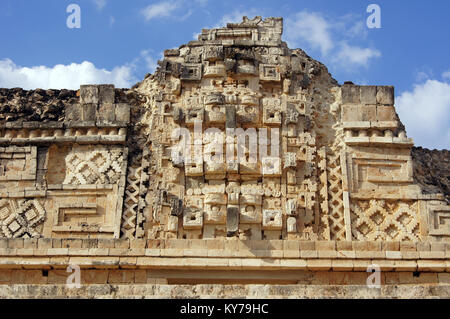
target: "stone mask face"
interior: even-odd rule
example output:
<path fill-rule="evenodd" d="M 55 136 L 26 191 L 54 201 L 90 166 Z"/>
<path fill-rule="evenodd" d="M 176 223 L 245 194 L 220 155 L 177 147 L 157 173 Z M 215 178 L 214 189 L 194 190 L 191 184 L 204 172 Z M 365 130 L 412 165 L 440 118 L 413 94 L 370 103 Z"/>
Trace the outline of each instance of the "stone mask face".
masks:
<path fill-rule="evenodd" d="M 177 50 L 166 51 L 165 59 L 151 81 L 154 88 L 160 88 L 159 97 L 151 106 L 149 137 L 154 154 L 171 154 L 171 158 L 160 160 L 155 159 L 151 176 L 167 187 L 168 200 L 156 201 L 151 217 L 155 222 L 155 227 L 170 215 L 165 236 L 183 238 L 211 238 L 229 236 L 251 239 L 319 238 L 321 230 L 317 213 L 319 185 L 317 132 L 310 126 L 315 120 L 314 90 L 308 89 L 307 84 L 313 80 L 319 66 L 300 51 L 292 52 L 281 41 L 282 23 L 281 19 L 256 19 L 228 28 L 204 31 L 197 40 Z M 182 202 L 182 208 L 168 206 L 166 201 Z M 146 90 L 142 84 L 142 93 L 152 95 L 153 90 Z M 159 198 L 159 189 L 154 191 L 152 197 Z"/>
<path fill-rule="evenodd" d="M 148 146 L 153 154 L 149 171 L 154 188 L 150 190 L 146 198 L 154 198 L 151 212 L 147 210 L 146 217 L 152 226 L 147 231 L 163 238 L 212 238 L 237 236 L 242 239 L 273 239 L 348 240 L 352 238 L 399 239 L 418 240 L 419 236 L 414 203 L 404 201 L 398 206 L 372 202 L 368 192 L 375 192 L 377 198 L 397 187 L 396 181 L 410 183 L 410 163 L 408 149 L 413 144 L 401 130 L 393 106 L 393 89 L 389 87 L 356 86 L 350 83 L 340 87 L 323 65 L 307 56 L 302 50 L 291 50 L 281 41 L 282 19 L 249 20 L 220 29 L 204 30 L 197 41 L 193 41 L 177 50 L 166 51 L 164 60 L 155 75 L 141 83 L 137 90 L 150 98 L 146 119 Z M 367 204 L 378 208 L 372 219 L 362 215 L 359 206 Z M 380 158 L 375 147 L 380 145 L 396 149 L 389 157 Z M 406 216 L 401 219 L 389 216 L 403 206 Z M 169 200 L 182 204 L 170 209 Z M 360 200 L 348 200 L 352 191 Z M 161 200 L 161 191 L 167 194 L 167 200 Z"/>

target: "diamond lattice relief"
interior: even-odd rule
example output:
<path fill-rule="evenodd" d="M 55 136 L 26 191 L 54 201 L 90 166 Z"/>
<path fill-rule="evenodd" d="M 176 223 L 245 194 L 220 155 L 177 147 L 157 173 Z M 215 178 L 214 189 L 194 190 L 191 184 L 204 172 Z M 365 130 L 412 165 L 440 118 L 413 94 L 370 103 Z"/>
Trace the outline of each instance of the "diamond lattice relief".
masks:
<path fill-rule="evenodd" d="M 370 201 L 358 201 L 352 205 L 352 234 L 354 239 L 361 240 L 403 241 L 420 241 L 419 228 L 418 206 L 417 203 L 397 201 L 387 202 L 383 200 L 372 200 Z"/>
<path fill-rule="evenodd" d="M 34 238 L 39 237 L 42 230 L 42 225 L 45 219 L 46 212 L 41 204 L 38 200 L 3 200 L 0 201 L 0 223 L 1 227 L 0 232 L 0 237 L 13 238 L 17 238 L 21 237 L 26 238 Z"/>
<path fill-rule="evenodd" d="M 91 146 L 78 146 L 73 148 L 71 152 L 66 157 L 66 166 L 67 172 L 63 184 L 81 185 L 90 184 L 114 184 L 120 179 L 121 167 L 123 160 L 122 149 L 115 147 L 111 147 L 99 146 L 95 148 Z"/>

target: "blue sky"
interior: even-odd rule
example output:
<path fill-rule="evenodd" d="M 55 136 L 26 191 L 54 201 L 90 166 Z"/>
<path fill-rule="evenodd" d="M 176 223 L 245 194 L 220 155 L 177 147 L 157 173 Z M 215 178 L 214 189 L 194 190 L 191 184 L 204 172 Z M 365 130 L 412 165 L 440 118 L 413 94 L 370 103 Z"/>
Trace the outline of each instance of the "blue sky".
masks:
<path fill-rule="evenodd" d="M 120 87 L 131 86 L 153 70 L 164 49 L 173 48 L 189 41 L 204 28 L 219 27 L 230 21 L 238 22 L 242 16 L 282 16 L 285 20 L 283 39 L 292 47 L 301 47 L 312 57 L 324 63 L 335 78 L 341 83 L 350 80 L 357 84 L 394 85 L 396 89 L 397 107 L 401 120 L 405 123 L 409 136 L 414 138 L 416 144 L 431 148 L 450 148 L 450 18 L 450 0 L 422 1 L 338 0 L 269 0 L 224 1 L 202 0 L 135 0 L 131 1 L 109 0 L 46 0 L 38 1 L 16 0 L 0 0 L 0 87 L 49 88 L 77 88 L 84 83 L 113 83 Z M 381 29 L 370 29 L 366 27 L 367 7 L 372 2 L 381 7 Z M 74 3 L 81 7 L 81 29 L 70 29 L 66 26 L 67 6 Z"/>

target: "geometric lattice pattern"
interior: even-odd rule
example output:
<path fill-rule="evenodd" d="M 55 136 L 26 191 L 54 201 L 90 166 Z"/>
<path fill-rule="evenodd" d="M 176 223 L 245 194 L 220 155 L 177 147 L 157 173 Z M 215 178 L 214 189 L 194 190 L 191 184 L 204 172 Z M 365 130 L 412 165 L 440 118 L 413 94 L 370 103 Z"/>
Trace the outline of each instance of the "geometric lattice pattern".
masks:
<path fill-rule="evenodd" d="M 142 167 L 129 167 L 127 177 L 127 186 L 125 190 L 125 194 L 124 209 L 122 214 L 121 229 L 121 237 L 126 238 L 134 238 L 136 234 L 136 229 L 137 217 L 139 206 L 139 200 L 141 173 Z"/>
<path fill-rule="evenodd" d="M 320 214 L 320 226 L 318 230 L 319 240 L 330 240 L 329 217 L 328 191 L 327 167 L 326 154 L 326 148 L 324 147 L 317 152 L 318 154 L 317 160 L 319 171 L 319 177 L 320 187 L 319 192 Z"/>
<path fill-rule="evenodd" d="M 373 200 L 360 200 L 352 203 L 351 208 L 352 230 L 353 238 L 357 240 L 380 241 L 420 241 L 417 201 L 413 203 L 397 201 Z"/>
<path fill-rule="evenodd" d="M 111 147 L 96 145 L 94 149 L 91 145 L 87 146 L 77 146 L 73 147 L 72 151 L 67 155 L 65 160 L 66 164 L 66 176 L 63 184 L 79 185 L 92 184 L 113 184 L 117 183 L 120 177 L 122 162 L 123 164 L 123 152 L 121 147 Z"/>
<path fill-rule="evenodd" d="M 342 177 L 340 161 L 340 155 L 332 155 L 327 158 L 328 166 L 327 164 L 328 190 L 329 218 L 330 238 L 332 240 L 346 240 L 345 228 L 344 211 L 343 194 Z"/>
<path fill-rule="evenodd" d="M 19 200 L 11 199 L 0 199 L 0 237 L 13 238 L 38 238 L 41 234 L 43 221 L 44 221 L 46 212 L 38 200 L 27 200 L 23 199 Z"/>

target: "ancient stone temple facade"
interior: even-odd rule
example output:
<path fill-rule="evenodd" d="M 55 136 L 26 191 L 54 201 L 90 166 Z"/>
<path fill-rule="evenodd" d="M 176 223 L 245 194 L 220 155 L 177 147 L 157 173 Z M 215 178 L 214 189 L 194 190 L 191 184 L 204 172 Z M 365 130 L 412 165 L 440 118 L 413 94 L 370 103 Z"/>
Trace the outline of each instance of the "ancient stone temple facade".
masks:
<path fill-rule="evenodd" d="M 198 39 L 176 49 L 166 50 L 157 70 L 130 89 L 116 89 L 111 85 L 84 85 L 77 91 L 0 89 L 0 296 L 40 296 L 47 290 L 49 296 L 180 296 L 243 297 L 296 296 L 301 297 L 334 296 L 338 297 L 445 296 L 450 295 L 450 217 L 449 194 L 430 193 L 414 177 L 413 144 L 395 111 L 394 88 L 390 86 L 359 86 L 349 82 L 339 86 L 323 65 L 299 49 L 290 49 L 282 40 L 283 22 L 281 18 L 244 18 L 242 22 L 219 29 L 203 30 Z M 366 287 L 367 270 L 374 265 L 380 269 L 381 288 Z M 67 287 L 68 266 L 81 269 L 81 288 Z"/>

